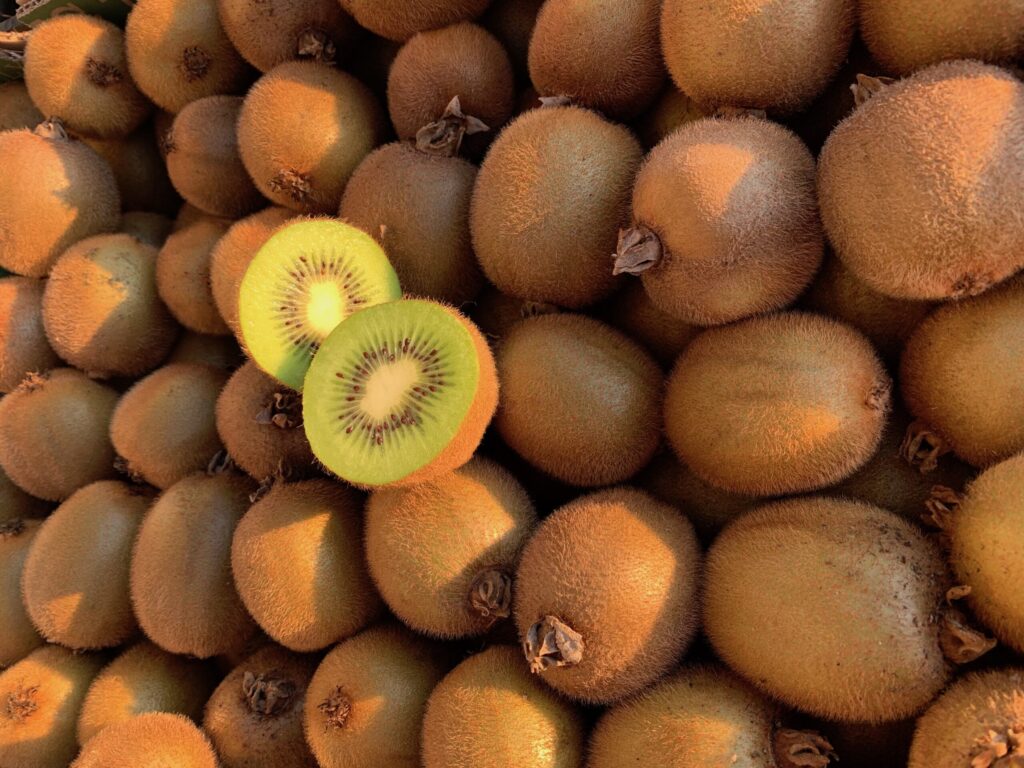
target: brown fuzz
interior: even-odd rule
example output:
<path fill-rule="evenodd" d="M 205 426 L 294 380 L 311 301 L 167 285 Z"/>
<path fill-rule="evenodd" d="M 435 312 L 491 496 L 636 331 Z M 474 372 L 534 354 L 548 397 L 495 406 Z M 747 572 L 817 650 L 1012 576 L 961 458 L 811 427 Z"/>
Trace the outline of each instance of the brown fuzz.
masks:
<path fill-rule="evenodd" d="M 495 621 L 509 617 L 511 613 L 512 591 L 512 579 L 507 573 L 493 568 L 480 573 L 473 582 L 470 591 L 470 601 L 474 610 L 485 618 L 491 618 Z"/>
<path fill-rule="evenodd" d="M 830 742 L 817 732 L 788 729 L 779 729 L 774 733 L 773 747 L 776 760 L 781 768 L 824 768 L 838 758 Z"/>
<path fill-rule="evenodd" d="M 856 82 L 849 87 L 854 97 L 855 105 L 859 107 L 887 86 L 895 82 L 895 79 L 890 77 L 875 77 L 862 74 L 856 75 Z"/>
<path fill-rule="evenodd" d="M 345 728 L 351 712 L 351 700 L 339 685 L 324 702 L 319 704 L 317 708 L 324 714 L 327 724 L 335 728 Z"/>
<path fill-rule="evenodd" d="M 266 717 L 275 717 L 289 710 L 294 703 L 297 688 L 294 681 L 275 672 L 257 675 L 247 670 L 243 676 L 242 689 L 243 695 L 251 711 L 256 714 Z"/>
<path fill-rule="evenodd" d="M 939 458 L 950 452 L 951 448 L 946 440 L 936 433 L 932 431 L 922 421 L 914 421 L 908 428 L 905 438 L 900 451 L 904 459 L 913 466 L 917 466 L 922 474 L 930 472 L 937 468 Z"/>
<path fill-rule="evenodd" d="M 440 119 L 421 128 L 416 135 L 416 148 L 420 151 L 428 154 L 446 157 L 453 157 L 458 155 L 465 137 L 489 131 L 490 127 L 481 120 L 473 116 L 464 114 L 462 110 L 459 97 L 455 96 L 448 105 Z"/>
<path fill-rule="evenodd" d="M 550 668 L 574 666 L 582 661 L 585 648 L 585 643 L 581 635 L 555 616 L 546 616 L 531 627 L 523 644 L 524 653 L 533 673 L 538 674 Z"/>
<path fill-rule="evenodd" d="M 941 613 L 939 620 L 941 624 L 939 639 L 944 656 L 951 662 L 958 665 L 967 664 L 976 660 L 990 651 L 997 645 L 996 640 L 988 637 L 972 626 L 964 613 L 957 608 L 947 607 Z"/>
<path fill-rule="evenodd" d="M 616 276 L 622 274 L 638 275 L 657 265 L 662 260 L 663 250 L 661 242 L 657 235 L 647 227 L 641 225 L 619 231 L 618 245 L 612 274 Z"/>

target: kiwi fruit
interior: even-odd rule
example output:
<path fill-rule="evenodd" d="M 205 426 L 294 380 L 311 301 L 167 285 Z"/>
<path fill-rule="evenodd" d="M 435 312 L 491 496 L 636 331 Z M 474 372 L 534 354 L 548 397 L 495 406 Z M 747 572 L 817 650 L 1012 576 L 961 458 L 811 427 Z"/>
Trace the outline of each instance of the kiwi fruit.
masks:
<path fill-rule="evenodd" d="M 515 647 L 496 645 L 465 660 L 449 673 L 431 693 L 423 723 L 423 765 L 428 768 L 471 765 L 475 768 L 513 768 L 528 765 L 534 768 L 579 768 L 584 762 L 584 728 L 581 716 L 575 708 L 549 691 L 533 677 Z"/>
<path fill-rule="evenodd" d="M 498 348 L 497 365 L 504 396 L 495 423 L 502 440 L 532 465 L 566 483 L 584 487 L 608 485 L 629 479 L 651 459 L 660 441 L 663 374 L 648 353 L 622 333 L 594 319 L 569 313 L 537 315 L 511 326 Z"/>
<path fill-rule="evenodd" d="M 581 108 L 552 106 L 528 111 L 511 123 L 493 143 L 478 175 L 471 206 L 470 225 L 475 252 L 486 276 L 501 291 L 517 298 L 576 308 L 597 302 L 611 294 L 616 284 L 609 265 L 609 254 L 614 252 L 618 229 L 627 223 L 630 193 L 643 150 L 628 129 L 603 120 L 598 114 Z"/>
<path fill-rule="evenodd" d="M 36 650 L 0 674 L 0 753 L 3 766 L 13 768 L 52 768 L 69 765 L 79 750 L 75 735 L 75 724 L 89 685 L 104 663 L 104 655 L 78 653 L 53 645 L 46 645 Z"/>
<path fill-rule="evenodd" d="M 216 414 L 217 430 L 226 449 L 237 466 L 259 482 L 278 477 L 294 479 L 315 473 L 314 458 L 303 428 L 301 395 L 283 386 L 250 361 L 239 367 L 225 385 L 217 401 Z"/>
<path fill-rule="evenodd" d="M 1024 280 L 1018 279 L 980 296 L 941 306 L 919 325 L 907 342 L 900 363 L 900 381 L 904 399 L 911 413 L 919 420 L 909 438 L 907 458 L 927 471 L 935 466 L 936 456 L 951 449 L 957 456 L 977 467 L 984 467 L 1007 458 L 1024 449 L 1024 405 L 1018 395 L 1024 383 L 1024 372 L 1018 364 L 1024 351 Z"/>
<path fill-rule="evenodd" d="M 0 132 L 12 130 L 27 129 L 32 129 L 46 119 L 32 101 L 25 84 L 21 79 L 0 83 Z"/>
<path fill-rule="evenodd" d="M 695 337 L 699 328 L 660 309 L 650 298 L 641 281 L 629 281 L 600 308 L 599 316 L 607 323 L 617 328 L 642 345 L 662 366 L 671 366 L 688 343 Z"/>
<path fill-rule="evenodd" d="M 68 368 L 57 368 L 42 374 L 29 374 L 15 391 L 0 400 L 0 465 L 8 477 L 20 488 L 35 497 L 49 501 L 62 501 L 79 489 L 93 482 L 114 477 L 114 453 L 108 430 L 118 398 L 117 391 L 91 380 L 84 373 Z"/>
<path fill-rule="evenodd" d="M 560 309 L 553 305 L 523 300 L 506 295 L 487 283 L 477 298 L 470 306 L 470 316 L 487 338 L 496 343 L 506 335 L 513 325 L 526 318 L 544 314 L 556 314 Z"/>
<path fill-rule="evenodd" d="M 340 0 L 342 7 L 353 16 L 359 25 L 382 37 L 397 41 L 405 41 L 419 31 L 441 28 L 461 21 L 475 18 L 485 11 L 492 0 L 426 0 L 422 2 L 410 3 L 405 0 Z"/>
<path fill-rule="evenodd" d="M 216 0 L 220 19 L 226 34 L 243 58 L 265 74 L 279 64 L 296 59 L 308 59 L 330 62 L 336 58 L 347 59 L 348 50 L 356 38 L 357 26 L 336 0 L 227 0 Z"/>
<path fill-rule="evenodd" d="M 444 639 L 483 635 L 497 622 L 512 615 L 513 577 L 522 549 L 537 523 L 537 513 L 522 485 L 509 472 L 489 459 L 477 457 L 461 468 L 410 488 L 377 490 L 366 505 L 366 555 L 370 573 L 382 597 L 398 618 L 416 631 Z"/>
<path fill-rule="evenodd" d="M 39 530 L 40 521 L 12 518 L 0 522 L 0 669 L 16 664 L 44 642 L 32 623 L 24 606 L 21 591 L 21 578 L 29 549 Z"/>
<path fill-rule="evenodd" d="M 43 500 L 32 497 L 14 484 L 0 468 L 0 523 L 12 520 L 27 518 L 43 518 L 52 510 L 53 505 Z"/>
<path fill-rule="evenodd" d="M 161 247 L 170 233 L 173 223 L 169 218 L 160 213 L 144 211 L 130 211 L 123 214 L 120 228 L 122 233 L 135 237 L 142 242 L 157 248 Z"/>
<path fill-rule="evenodd" d="M 42 317 L 43 294 L 47 283 L 37 279 L 12 276 L 0 277 L 0 392 L 6 393 L 14 390 L 30 372 L 43 372 L 60 365 L 60 359 L 51 347 L 46 337 Z"/>
<path fill-rule="evenodd" d="M 821 717 L 852 722 L 878 722 L 901 719 L 916 713 L 944 687 L 950 672 L 945 656 L 947 623 L 941 617 L 949 581 L 940 550 L 920 529 L 892 513 L 862 502 L 824 497 L 807 497 L 765 505 L 736 519 L 720 534 L 708 553 L 704 595 L 704 629 L 719 657 L 760 689 L 788 705 Z M 803 641 L 791 643 L 795 626 Z"/>
<path fill-rule="evenodd" d="M 165 359 L 177 339 L 179 327 L 160 299 L 157 289 L 157 248 L 127 234 L 110 234 L 91 237 L 76 243 L 57 260 L 47 281 L 42 304 L 42 319 L 50 345 L 64 360 L 94 377 L 105 378 L 113 376 L 136 377 L 151 371 Z"/>
<path fill-rule="evenodd" d="M 307 689 L 317 666 L 316 657 L 299 655 L 273 645 L 258 651 L 244 660 L 222 680 L 208 701 L 202 723 L 216 750 L 224 768 L 259 768 L 272 765 L 276 768 L 318 768 L 303 735 L 303 715 Z"/>
<path fill-rule="evenodd" d="M 700 107 L 688 96 L 681 91 L 673 84 L 669 84 L 648 111 L 641 116 L 637 126 L 638 133 L 645 147 L 651 150 L 680 127 L 705 117 L 709 117 L 713 112 Z"/>
<path fill-rule="evenodd" d="M 217 398 L 228 377 L 227 372 L 203 365 L 171 362 L 139 381 L 123 395 L 110 421 L 110 437 L 120 459 L 119 466 L 134 479 L 140 479 L 162 489 L 167 489 L 189 474 L 206 468 L 214 457 L 223 447 L 216 430 L 215 411 Z"/>
<path fill-rule="evenodd" d="M 728 106 L 769 110 L 781 114 L 797 112 L 823 91 L 838 70 L 849 49 L 855 28 L 856 4 L 851 0 L 798 0 L 786 3 L 734 0 L 707 3 L 702 0 L 665 0 L 661 14 L 661 41 L 666 67 L 678 87 L 705 108 Z"/>
<path fill-rule="evenodd" d="M 880 293 L 902 299 L 939 300 L 976 295 L 1024 267 L 1024 218 L 1010 201 L 1024 196 L 1024 167 L 1013 159 L 1013 149 L 1024 143 L 1024 83 L 1004 69 L 969 61 L 939 63 L 882 89 L 859 107 L 834 130 L 821 151 L 818 179 L 822 221 L 838 256 L 855 276 Z"/>
<path fill-rule="evenodd" d="M 614 272 L 639 275 L 654 305 L 678 319 L 701 325 L 717 325 L 782 308 L 793 302 L 811 282 L 823 259 L 824 238 L 816 204 L 814 158 L 795 134 L 776 123 L 752 117 L 703 119 L 681 126 L 651 152 L 638 175 L 633 192 L 633 226 L 620 234 Z"/>
<path fill-rule="evenodd" d="M 168 765 L 177 768 L 219 768 L 220 764 L 207 736 L 189 719 L 181 715 L 162 712 L 150 712 L 113 724 L 85 745 L 77 759 L 71 764 L 71 768 L 161 768 Z"/>
<path fill-rule="evenodd" d="M 521 82 L 529 81 L 528 64 L 528 49 L 539 11 L 545 0 L 494 0 L 481 20 L 481 24 L 498 38 L 505 49 Z"/>
<path fill-rule="evenodd" d="M 191 363 L 203 365 L 229 372 L 233 371 L 245 362 L 245 358 L 238 345 L 233 337 L 206 335 L 185 331 L 166 362 L 171 363 Z"/>
<path fill-rule="evenodd" d="M 256 629 L 236 591 L 231 574 L 231 540 L 238 522 L 247 509 L 253 485 L 248 478 L 229 472 L 215 474 L 195 473 L 176 483 L 160 496 L 147 513 L 139 530 L 133 553 L 130 574 L 131 597 L 138 622 L 151 641 L 170 653 L 190 655 L 203 659 L 229 652 L 244 645 Z"/>
<path fill-rule="evenodd" d="M 352 766 L 388 766 L 392 768 L 420 768 L 420 728 L 428 697 L 445 672 L 439 652 L 427 642 L 396 626 L 382 625 L 367 630 L 339 644 L 321 662 L 308 686 L 304 707 L 304 729 L 307 740 L 320 768 L 348 768 Z"/>
<path fill-rule="evenodd" d="M 208 96 L 241 93 L 250 82 L 250 70 L 229 40 L 219 20 L 217 0 L 139 0 L 132 8 L 125 29 L 125 43 L 130 73 L 139 89 L 161 109 L 176 114 L 192 101 Z"/>
<path fill-rule="evenodd" d="M 542 96 L 567 96 L 576 104 L 598 110 L 615 119 L 628 120 L 636 117 L 651 105 L 662 89 L 667 76 L 661 54 L 659 27 L 661 0 L 604 0 L 600 2 L 580 4 L 572 0 L 550 0 L 540 9 L 529 45 L 529 77 Z"/>
<path fill-rule="evenodd" d="M 185 202 L 180 205 L 171 230 L 171 234 L 188 228 L 197 223 L 208 219 L 212 219 L 224 224 L 226 226 L 230 226 L 231 220 L 221 217 L 212 217 L 193 206 L 189 202 Z"/>
<path fill-rule="evenodd" d="M 354 490 L 325 478 L 277 485 L 255 503 L 242 518 L 234 534 L 231 549 L 231 566 L 236 586 L 246 608 L 269 637 L 289 649 L 304 652 L 320 650 L 359 631 L 379 614 L 380 603 L 367 570 L 362 546 L 363 524 L 360 512 L 361 498 Z"/>
<path fill-rule="evenodd" d="M 310 362 L 330 332 L 348 316 L 376 304 L 401 298 L 401 287 L 384 251 L 368 234 L 335 219 L 317 218 L 284 224 L 261 246 L 247 267 L 239 289 L 238 322 L 241 336 L 248 354 L 259 367 L 295 391 L 301 391 Z"/>
<path fill-rule="evenodd" d="M 149 712 L 165 712 L 181 714 L 198 721 L 215 683 L 209 663 L 170 654 L 144 640 L 133 645 L 119 655 L 99 673 L 90 686 L 77 721 L 77 736 L 79 744 L 84 745 L 107 727 Z"/>
<path fill-rule="evenodd" d="M 477 327 L 451 307 L 425 300 L 405 300 L 372 306 L 348 317 L 325 339 L 306 376 L 303 404 L 305 429 L 315 456 L 328 470 L 352 484 L 367 487 L 417 484 L 462 466 L 472 458 L 497 407 L 498 381 L 492 354 Z"/>
<path fill-rule="evenodd" d="M 843 480 L 865 464 L 877 450 L 890 406 L 892 382 L 868 341 L 858 331 L 830 319 L 809 313 L 791 312 L 755 318 L 702 332 L 682 353 L 668 381 L 664 405 L 665 430 L 675 454 L 700 478 L 727 491 L 754 496 L 781 495 L 822 489 Z"/>
<path fill-rule="evenodd" d="M 308 213 L 336 214 L 347 181 L 359 164 L 385 137 L 385 124 L 383 110 L 373 94 L 350 74 L 317 62 L 287 62 L 276 67 L 257 81 L 245 97 L 237 128 L 240 156 L 245 167 L 259 191 L 275 204 Z"/>
<path fill-rule="evenodd" d="M 115 231 L 120 223 L 121 210 L 117 186 L 109 165 L 87 145 L 68 138 L 63 127 L 58 122 L 46 121 L 33 130 L 7 131 L 0 133 L 0 156 L 5 157 L 4 172 L 0 177 L 0 199 L 5 200 L 0 209 L 0 267 L 26 277 L 44 277 L 61 253 L 74 243 L 91 235 Z"/>
<path fill-rule="evenodd" d="M 126 136 L 136 130 L 151 112 L 152 105 L 136 88 L 128 72 L 123 31 L 114 24 L 94 16 L 79 13 L 61 15 L 46 20 L 33 29 L 25 48 L 24 71 L 25 83 L 34 103 L 46 116 L 59 118 L 74 133 L 105 138 Z"/>
<path fill-rule="evenodd" d="M 181 199 L 170 180 L 158 146 L 154 141 L 152 127 L 148 124 L 129 136 L 102 140 L 86 138 L 85 142 L 108 163 L 113 173 L 124 209 L 149 211 L 172 217 L 181 206 Z"/>
<path fill-rule="evenodd" d="M 229 335 L 230 330 L 218 312 L 211 289 L 210 268 L 213 249 L 229 228 L 231 221 L 203 214 L 171 233 L 160 250 L 156 262 L 156 284 L 160 297 L 174 316 L 184 327 L 195 332 L 213 335 Z"/>
<path fill-rule="evenodd" d="M 484 279 L 474 256 L 469 231 L 470 202 L 477 173 L 476 167 L 461 158 L 438 156 L 419 151 L 405 143 L 392 143 L 377 149 L 362 162 L 347 185 L 339 212 L 340 218 L 372 235 L 386 251 L 406 294 L 449 302 L 457 306 L 474 299 L 483 287 Z"/>

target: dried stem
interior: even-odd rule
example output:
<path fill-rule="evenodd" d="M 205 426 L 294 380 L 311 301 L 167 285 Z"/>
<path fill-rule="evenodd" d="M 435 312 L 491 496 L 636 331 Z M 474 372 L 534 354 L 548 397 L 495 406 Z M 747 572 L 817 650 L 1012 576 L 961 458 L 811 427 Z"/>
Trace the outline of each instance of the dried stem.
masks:
<path fill-rule="evenodd" d="M 446 157 L 453 157 L 459 154 L 463 140 L 467 136 L 489 131 L 491 129 L 484 122 L 475 117 L 465 114 L 462 110 L 459 97 L 455 95 L 449 103 L 440 119 L 421 128 L 416 134 L 416 149 L 427 154 Z"/>
<path fill-rule="evenodd" d="M 478 574 L 471 585 L 469 597 L 472 609 L 481 616 L 494 622 L 500 619 L 507 618 L 511 615 L 512 589 L 512 578 L 502 570 L 494 569 L 489 569 Z"/>
<path fill-rule="evenodd" d="M 817 732 L 788 729 L 779 729 L 774 734 L 773 745 L 776 762 L 780 768 L 824 768 L 838 758 L 830 742 Z"/>
<path fill-rule="evenodd" d="M 336 47 L 327 33 L 322 30 L 310 28 L 300 34 L 297 43 L 297 54 L 299 58 L 310 59 L 323 63 L 333 63 L 336 56 Z"/>
<path fill-rule="evenodd" d="M 644 225 L 638 225 L 631 228 L 619 231 L 618 244 L 614 258 L 613 275 L 625 274 L 638 275 L 658 265 L 663 257 L 663 248 L 660 240 L 654 231 Z"/>
<path fill-rule="evenodd" d="M 885 77 L 875 77 L 859 73 L 856 77 L 856 82 L 849 87 L 854 97 L 855 105 L 859 107 L 886 87 L 895 82 L 895 78 Z"/>
<path fill-rule="evenodd" d="M 541 673 L 553 667 L 575 666 L 582 661 L 585 648 L 583 637 L 560 619 L 550 615 L 545 617 L 531 627 L 523 644 L 524 653 L 533 673 Z"/>
<path fill-rule="evenodd" d="M 352 701 L 339 685 L 334 689 L 329 697 L 318 705 L 318 710 L 323 713 L 328 725 L 334 728 L 345 728 L 351 713 Z"/>
<path fill-rule="evenodd" d="M 914 421 L 908 428 L 900 449 L 900 455 L 913 466 L 917 466 L 922 475 L 937 469 L 939 458 L 952 450 L 947 441 L 921 421 Z"/>
<path fill-rule="evenodd" d="M 297 687 L 295 683 L 280 672 L 275 670 L 270 672 L 257 675 L 249 671 L 244 672 L 242 686 L 242 694 L 251 712 L 264 717 L 276 717 L 290 709 L 294 703 Z"/>

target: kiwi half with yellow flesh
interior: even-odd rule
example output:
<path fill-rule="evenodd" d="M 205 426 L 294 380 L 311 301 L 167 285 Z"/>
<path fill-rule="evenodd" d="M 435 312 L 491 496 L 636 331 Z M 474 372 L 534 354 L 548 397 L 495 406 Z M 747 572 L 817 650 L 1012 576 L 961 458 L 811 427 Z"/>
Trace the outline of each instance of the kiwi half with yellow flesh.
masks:
<path fill-rule="evenodd" d="M 219 768 L 220 764 L 207 735 L 189 719 L 183 715 L 152 711 L 112 725 L 86 744 L 75 761 L 71 764 L 72 768 L 160 768 L 165 765 L 180 768 Z"/>
<path fill-rule="evenodd" d="M 19 80 L 0 83 L 0 132 L 12 130 L 27 129 L 33 129 L 40 123 L 44 121 L 44 117 L 32 101 L 24 82 Z"/>
<path fill-rule="evenodd" d="M 460 467 L 472 457 L 497 407 L 498 382 L 492 353 L 476 326 L 450 307 L 426 300 L 401 300 L 378 305 L 349 316 L 324 341 L 306 374 L 303 405 L 305 429 L 315 455 L 331 472 L 358 486 L 414 485 Z"/>
<path fill-rule="evenodd" d="M 326 338 L 346 317 L 379 303 L 399 299 L 402 293 L 398 278 L 385 253 L 374 239 L 361 230 L 333 219 L 303 219 L 283 225 L 263 244 L 246 269 L 239 293 L 239 328 L 247 353 L 260 368 L 294 390 L 301 391 L 310 362 Z"/>
<path fill-rule="evenodd" d="M 0 392 L 6 393 L 14 391 L 29 372 L 43 372 L 60 365 L 60 359 L 52 348 L 45 334 L 42 313 L 44 290 L 49 283 L 36 279 L 10 275 L 0 278 Z"/>
<path fill-rule="evenodd" d="M 21 582 L 24 566 L 30 547 L 40 527 L 40 521 L 12 518 L 0 522 L 0 669 L 13 665 L 45 642 L 30 620 L 22 599 Z"/>

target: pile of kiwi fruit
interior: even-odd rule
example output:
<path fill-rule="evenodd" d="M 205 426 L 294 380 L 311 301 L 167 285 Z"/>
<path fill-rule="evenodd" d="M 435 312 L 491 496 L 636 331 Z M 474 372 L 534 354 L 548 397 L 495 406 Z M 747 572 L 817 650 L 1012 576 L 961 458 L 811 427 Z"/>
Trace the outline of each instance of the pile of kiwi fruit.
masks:
<path fill-rule="evenodd" d="M 126 13 L 52 13 L 64 0 L 34 0 L 0 30 L 0 49 L 23 64 L 23 78 L 0 83 L 0 768 L 1013 768 L 1024 759 L 1024 0 L 135 0 Z"/>

